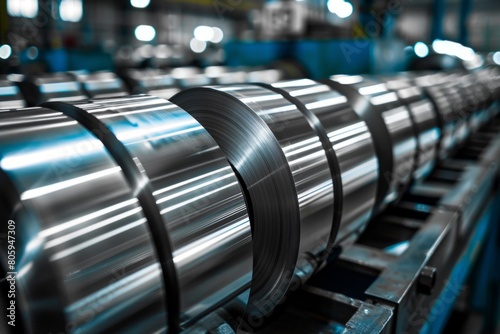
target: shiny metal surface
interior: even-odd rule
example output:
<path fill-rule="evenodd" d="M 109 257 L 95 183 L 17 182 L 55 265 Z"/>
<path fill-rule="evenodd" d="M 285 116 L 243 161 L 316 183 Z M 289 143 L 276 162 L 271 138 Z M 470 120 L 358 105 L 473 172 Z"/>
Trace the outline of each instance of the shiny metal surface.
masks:
<path fill-rule="evenodd" d="M 179 87 L 185 88 L 190 87 L 194 87 L 211 84 L 211 80 L 204 73 L 200 73 L 200 69 L 193 67 L 181 67 L 172 69 L 171 74 L 176 81 Z"/>
<path fill-rule="evenodd" d="M 410 112 L 411 118 L 417 138 L 418 149 L 416 159 L 416 169 L 413 174 L 414 179 L 420 180 L 430 173 L 434 167 L 437 160 L 437 152 L 441 133 L 438 122 L 438 113 L 434 106 L 421 88 L 411 82 L 409 78 L 402 76 L 380 76 L 380 79 L 385 82 L 388 89 L 395 92 L 398 96 L 402 103 L 406 105 Z"/>
<path fill-rule="evenodd" d="M 260 318 L 272 312 L 275 307 L 283 298 L 287 291 L 296 266 L 300 240 L 300 211 L 297 191 L 287 158 L 276 137 L 264 120 L 273 121 L 273 116 L 266 116 L 265 110 L 261 110 L 256 101 L 267 103 L 270 97 L 282 101 L 282 96 L 251 85 L 238 86 L 192 88 L 175 95 L 171 100 L 187 111 L 201 123 L 214 138 L 239 176 L 240 181 L 246 190 L 247 205 L 250 207 L 254 250 L 254 270 L 247 314 L 252 318 Z M 293 146 L 288 154 L 293 155 Z M 262 119 L 258 114 L 262 111 Z"/>
<path fill-rule="evenodd" d="M 366 224 L 371 216 L 374 208 L 377 187 L 378 169 L 378 163 L 372 137 L 365 123 L 354 111 L 349 105 L 346 97 L 333 90 L 328 86 L 308 79 L 284 81 L 273 84 L 273 86 L 288 93 L 291 98 L 308 110 L 313 113 L 316 123 L 326 135 L 325 151 L 332 161 L 330 164 L 337 164 L 338 167 L 329 167 L 333 170 L 334 188 L 338 188 L 334 199 L 340 203 L 334 206 L 335 214 L 340 215 L 337 228 L 338 232 L 334 242 L 344 244 L 353 240 Z"/>
<path fill-rule="evenodd" d="M 26 332 L 104 333 L 131 332 L 216 332 L 271 330 L 267 325 L 275 312 L 284 315 L 278 305 L 286 300 L 288 308 L 295 295 L 291 293 L 341 250 L 342 262 L 357 254 L 365 254 L 366 267 L 381 270 L 399 255 L 411 257 L 419 252 L 404 252 L 398 240 L 413 235 L 430 204 L 413 207 L 423 190 L 448 191 L 457 173 L 455 164 L 448 170 L 433 167 L 438 160 L 454 153 L 465 139 L 498 112 L 498 71 L 481 69 L 476 72 L 421 73 L 379 77 L 367 76 L 338 76 L 322 82 L 305 79 L 269 83 L 191 88 L 176 94 L 171 102 L 154 96 L 142 95 L 78 102 L 47 102 L 40 107 L 11 110 L 0 110 L 0 219 L 17 221 L 18 305 Z M 195 69 L 185 68 L 172 71 L 132 72 L 139 89 L 168 88 L 168 83 L 201 84 L 208 78 Z M 450 192 L 452 202 L 439 205 L 458 209 L 469 222 L 485 197 L 490 187 L 470 187 L 473 177 L 460 178 L 461 185 L 474 199 L 469 204 L 460 193 Z M 370 260 L 370 243 L 398 237 L 378 250 L 384 256 Z M 398 199 L 413 180 L 418 180 L 399 204 L 390 208 L 366 226 L 369 219 Z M 469 145 L 459 151 L 462 165 L 478 154 L 477 147 Z M 494 170 L 483 173 L 482 166 L 475 171 L 486 184 Z M 7 271 L 5 247 L 0 247 L 1 271 Z M 0 246 L 5 243 L 7 225 L 0 226 Z M 357 253 L 344 251 L 357 239 Z M 460 222 L 460 231 L 467 236 L 468 224 Z M 219 68 L 211 69 L 218 74 L 207 80 L 219 81 Z M 477 145 L 485 144 L 484 135 L 476 137 Z M 432 170 L 431 178 L 420 182 Z M 324 269 L 308 283 L 325 273 Z"/>
<path fill-rule="evenodd" d="M 111 72 L 102 72 L 96 72 L 88 74 L 81 74 L 77 75 L 77 78 L 81 83 L 86 94 L 91 98 L 107 98 L 123 96 L 130 95 L 123 81 L 115 74 Z"/>
<path fill-rule="evenodd" d="M 228 87 L 223 90 L 236 97 L 254 110 L 257 115 L 262 118 L 277 139 L 286 158 L 293 177 L 298 198 L 300 218 L 300 245 L 295 274 L 305 281 L 324 259 L 324 254 L 328 247 L 328 243 L 335 238 L 335 234 L 331 235 L 333 220 L 334 186 L 327 158 L 320 139 L 307 120 L 294 104 L 285 99 L 282 95 L 267 89 L 250 85 L 232 88 Z"/>
<path fill-rule="evenodd" d="M 356 112 L 366 123 L 375 141 L 375 147 L 379 161 L 380 170 L 378 195 L 376 200 L 377 210 L 382 210 L 390 203 L 398 199 L 401 194 L 409 185 L 415 166 L 415 159 L 417 147 L 417 142 L 412 123 L 409 110 L 401 102 L 396 94 L 388 89 L 383 82 L 367 79 L 361 76 L 348 76 L 341 75 L 331 77 L 330 86 L 346 96 Z"/>
<path fill-rule="evenodd" d="M 456 148 L 462 139 L 467 133 L 465 127 L 465 117 L 460 116 L 462 106 L 459 94 L 456 88 L 445 81 L 445 76 L 441 73 L 425 73 L 415 75 L 414 80 L 415 84 L 423 88 L 434 104 L 439 116 L 439 121 L 441 129 L 441 140 L 439 148 L 439 159 L 446 159 Z"/>
<path fill-rule="evenodd" d="M 470 124 L 469 123 L 472 110 L 469 106 L 470 93 L 469 89 L 465 89 L 461 84 L 462 75 L 457 73 L 451 73 L 443 76 L 444 84 L 448 92 L 448 100 L 451 101 L 455 117 L 457 120 L 456 128 L 454 136 L 457 142 L 457 146 L 461 146 L 469 136 L 471 132 Z M 475 106 L 474 109 L 479 109 L 479 106 Z"/>
<path fill-rule="evenodd" d="M 488 121 L 487 113 L 485 112 L 492 102 L 492 95 L 485 84 L 476 76 L 471 73 L 457 73 L 456 77 L 457 81 L 457 85 L 463 100 L 465 113 L 468 117 L 468 125 L 471 132 L 475 132 Z"/>
<path fill-rule="evenodd" d="M 193 74 L 188 76 L 180 77 L 176 78 L 177 81 L 179 86 L 183 88 L 195 87 L 212 84 L 211 83 L 211 79 L 204 74 L 200 73 L 201 74 Z"/>
<path fill-rule="evenodd" d="M 122 142 L 151 186 L 154 199 L 172 243 L 173 260 L 177 277 L 180 302 L 181 325 L 192 322 L 248 289 L 252 276 L 252 241 L 250 223 L 242 193 L 236 177 L 224 156 L 213 140 L 198 122 L 177 106 L 165 100 L 150 96 L 137 96 L 125 98 L 98 100 L 87 103 L 74 104 L 75 107 L 96 117 Z M 163 243 L 158 246 L 158 252 L 168 252 Z M 173 294 L 167 284 L 167 297 Z"/>
<path fill-rule="evenodd" d="M 161 271 L 144 214 L 121 170 L 100 142 L 75 121 L 56 111 L 44 108 L 28 108 L 0 114 L 0 175 L 3 192 L 1 200 L 4 210 L 0 210 L 3 220 L 12 219 L 16 222 L 16 249 L 18 293 L 17 300 L 22 304 L 18 315 L 23 319 L 28 332 L 54 332 L 81 333 L 116 332 L 138 328 L 152 332 L 166 327 L 163 283 Z"/>
<path fill-rule="evenodd" d="M 212 84 L 236 84 L 236 83 L 240 84 L 246 82 L 247 73 L 242 69 L 225 67 L 223 66 L 210 66 L 205 68 L 204 72 L 205 76 L 210 79 Z"/>
<path fill-rule="evenodd" d="M 77 81 L 75 76 L 67 73 L 54 73 L 52 74 L 45 74 L 34 77 L 26 77 L 20 84 L 21 90 L 27 102 L 28 106 L 35 106 L 43 102 L 50 101 L 75 101 L 87 99 L 87 96 L 83 90 L 81 84 Z"/>
<path fill-rule="evenodd" d="M 131 69 L 126 71 L 123 75 L 128 84 L 132 94 L 148 94 L 167 99 L 181 90 L 176 86 L 176 82 L 173 76 L 167 70 L 153 69 L 145 69 L 139 70 L 135 69 Z"/>
<path fill-rule="evenodd" d="M 0 76 L 0 109 L 11 109 L 25 107 L 26 103 L 19 89 L 15 83 L 9 80 L 9 76 Z"/>
<path fill-rule="evenodd" d="M 283 80 L 285 76 L 282 70 L 276 69 L 255 69 L 247 72 L 246 82 L 252 83 L 256 82 L 265 83 L 274 83 L 278 81 Z"/>
<path fill-rule="evenodd" d="M 473 72 L 474 76 L 476 76 L 486 87 L 491 95 L 491 100 L 488 102 L 498 101 L 500 98 L 500 67 L 496 66 L 491 67 L 487 67 L 479 69 Z"/>

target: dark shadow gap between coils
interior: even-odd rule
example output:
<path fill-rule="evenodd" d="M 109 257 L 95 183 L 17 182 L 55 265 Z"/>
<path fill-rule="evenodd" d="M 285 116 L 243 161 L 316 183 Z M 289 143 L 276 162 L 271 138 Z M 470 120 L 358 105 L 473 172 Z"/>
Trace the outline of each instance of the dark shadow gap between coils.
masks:
<path fill-rule="evenodd" d="M 168 316 L 167 320 L 169 333 L 179 333 L 180 311 L 180 297 L 175 265 L 173 259 L 173 250 L 171 241 L 168 235 L 154 197 L 152 189 L 148 179 L 140 170 L 130 155 L 125 147 L 113 133 L 100 121 L 94 116 L 80 108 L 60 102 L 45 102 L 41 106 L 61 112 L 79 123 L 101 141 L 112 157 L 121 168 L 130 186 L 134 191 L 137 198 L 142 208 L 150 229 L 152 238 L 155 245 L 155 250 L 161 265 L 162 273 L 166 291 L 164 301 Z"/>
<path fill-rule="evenodd" d="M 266 124 L 251 108 L 234 96 L 216 88 L 201 87 L 187 89 L 175 95 L 170 100 L 191 114 L 209 133 L 213 137 L 243 181 L 247 189 L 253 211 L 251 215 L 253 219 L 254 271 L 249 303 L 243 324 L 252 327 L 245 319 L 262 318 L 267 317 L 282 300 L 288 289 L 295 267 L 298 255 L 300 236 L 299 205 L 292 175 L 285 156 L 273 134 Z"/>
<path fill-rule="evenodd" d="M 375 214 L 388 193 L 390 186 L 389 182 L 385 177 L 393 177 L 393 172 L 394 158 L 392 152 L 392 143 L 389 132 L 386 126 L 380 111 L 369 102 L 367 98 L 363 96 L 353 88 L 328 79 L 318 81 L 327 85 L 331 88 L 346 96 L 353 109 L 366 124 L 372 135 L 376 154 L 379 162 L 379 175 L 376 200 L 374 207 L 374 214 Z"/>
<path fill-rule="evenodd" d="M 334 150 L 326 132 L 317 116 L 309 110 L 306 107 L 300 100 L 294 97 L 284 90 L 275 87 L 269 84 L 259 83 L 254 83 L 257 85 L 270 90 L 281 95 L 290 102 L 294 104 L 297 108 L 304 116 L 309 124 L 320 140 L 323 148 L 326 154 L 327 161 L 330 168 L 330 174 L 334 184 L 333 189 L 334 194 L 332 226 L 330 234 L 327 248 L 319 260 L 321 264 L 327 257 L 333 247 L 337 234 L 339 230 L 342 217 L 343 203 L 342 201 L 343 197 L 342 183 L 340 167 Z"/>

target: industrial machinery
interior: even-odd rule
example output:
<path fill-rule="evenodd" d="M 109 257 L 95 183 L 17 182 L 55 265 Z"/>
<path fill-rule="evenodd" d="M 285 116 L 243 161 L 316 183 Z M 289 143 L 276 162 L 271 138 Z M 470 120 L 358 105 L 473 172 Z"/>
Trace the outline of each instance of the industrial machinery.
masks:
<path fill-rule="evenodd" d="M 168 100 L 154 96 L 156 90 L 171 96 L 171 77 L 163 71 L 149 73 L 158 80 L 143 78 L 139 71 L 128 72 L 128 84 L 153 94 L 124 96 L 125 87 L 117 76 L 108 74 L 63 75 L 28 79 L 21 86 L 37 107 L 13 109 L 10 104 L 0 104 L 0 164 L 1 268 L 8 280 L 2 281 L 2 289 L 16 291 L 17 326 L 27 333 L 138 333 L 230 333 L 237 332 L 292 333 L 397 333 L 441 330 L 447 315 L 436 308 L 455 301 L 480 246 L 496 233 L 500 219 L 497 178 L 500 155 L 500 75 L 497 68 L 484 68 L 473 71 L 406 73 L 389 76 L 334 76 L 324 81 L 297 79 L 251 83 L 245 78 L 276 76 L 272 69 L 250 75 L 238 72 L 237 83 L 183 89 Z M 223 71 L 215 68 L 210 76 L 195 73 L 173 75 L 181 86 L 193 82 L 219 84 L 228 81 Z M 58 88 L 74 87 L 57 98 Z M 81 100 L 83 94 L 103 99 Z M 2 306 L 12 303 L 2 293 Z M 1 323 L 3 333 L 13 328 Z"/>

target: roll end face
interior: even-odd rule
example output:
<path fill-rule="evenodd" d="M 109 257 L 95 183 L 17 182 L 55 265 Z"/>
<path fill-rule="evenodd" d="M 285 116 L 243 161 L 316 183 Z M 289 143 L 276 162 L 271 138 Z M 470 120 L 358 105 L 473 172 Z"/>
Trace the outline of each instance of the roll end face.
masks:
<path fill-rule="evenodd" d="M 249 105 L 256 98 L 250 96 L 256 87 L 246 85 L 223 87 L 205 87 L 188 89 L 177 94 L 171 100 L 189 113 L 202 124 L 215 140 L 243 181 L 242 187 L 247 188 L 247 201 L 251 202 L 253 223 L 254 263 L 254 275 L 251 288 L 250 299 L 245 318 L 248 323 L 256 324 L 260 319 L 269 315 L 282 300 L 287 292 L 291 281 L 298 255 L 300 228 L 298 199 L 292 175 L 285 156 L 268 126 Z"/>

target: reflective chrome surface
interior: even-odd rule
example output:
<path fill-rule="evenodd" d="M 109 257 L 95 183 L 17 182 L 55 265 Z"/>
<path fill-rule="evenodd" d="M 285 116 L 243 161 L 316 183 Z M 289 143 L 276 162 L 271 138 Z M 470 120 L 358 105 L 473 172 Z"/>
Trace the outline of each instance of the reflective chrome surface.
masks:
<path fill-rule="evenodd" d="M 263 83 L 273 83 L 282 80 L 285 76 L 282 70 L 276 69 L 255 69 L 247 72 L 246 82 L 252 83 L 256 82 Z"/>
<path fill-rule="evenodd" d="M 29 106 L 35 106 L 43 102 L 50 101 L 75 101 L 87 99 L 87 97 L 80 84 L 73 75 L 66 73 L 55 73 L 53 74 L 45 74 L 34 77 L 27 77 L 20 83 L 20 87 L 25 98 Z"/>
<path fill-rule="evenodd" d="M 115 74 L 111 72 L 95 72 L 90 74 L 81 74 L 77 75 L 77 78 L 81 83 L 86 94 L 91 98 L 109 98 L 114 97 L 125 96 L 129 94 L 127 89 L 123 81 Z"/>
<path fill-rule="evenodd" d="M 346 95 L 352 104 L 354 109 L 362 119 L 366 121 L 374 139 L 380 167 L 379 186 L 383 190 L 387 189 L 386 193 L 378 193 L 382 197 L 377 199 L 377 203 L 382 204 L 377 208 L 381 210 L 397 199 L 410 183 L 412 174 L 415 167 L 415 159 L 417 147 L 417 143 L 409 111 L 399 100 L 397 94 L 389 90 L 383 82 L 369 79 L 359 76 L 346 76 L 340 75 L 329 78 L 334 82 L 338 83 L 333 88 Z M 374 116 L 382 117 L 383 125 L 379 120 L 375 121 Z M 372 113 L 371 117 L 367 117 L 368 113 Z"/>
<path fill-rule="evenodd" d="M 232 84 L 236 83 L 240 84 L 246 82 L 247 73 L 242 69 L 225 67 L 223 66 L 210 66 L 205 68 L 204 72 L 205 76 L 210 79 L 212 84 Z"/>
<path fill-rule="evenodd" d="M 193 67 L 180 67 L 172 70 L 171 73 L 172 77 L 175 79 L 178 86 L 183 88 L 200 86 L 205 85 L 211 84 L 211 80 L 204 73 L 200 73 L 200 69 Z"/>
<path fill-rule="evenodd" d="M 289 286 L 295 267 L 299 250 L 300 234 L 300 212 L 297 191 L 287 158 L 274 134 L 259 115 L 258 96 L 262 94 L 262 102 L 267 102 L 270 96 L 282 101 L 281 96 L 250 85 L 194 88 L 183 91 L 173 97 L 172 101 L 187 111 L 201 123 L 216 141 L 237 173 L 246 192 L 246 198 L 251 214 L 254 255 L 254 268 L 250 298 L 247 314 L 253 318 L 259 318 L 270 313 L 283 298 Z M 289 156 L 293 155 L 293 148 L 290 148 Z M 249 94 L 254 91 L 255 97 Z M 270 115 L 267 120 L 272 120 Z"/>
<path fill-rule="evenodd" d="M 333 204 L 334 200 L 333 183 L 325 151 L 318 136 L 304 116 L 295 105 L 287 100 L 280 94 L 261 87 L 249 86 L 239 86 L 235 88 L 224 88 L 225 91 L 237 97 L 263 119 L 278 141 L 285 156 L 292 174 L 297 192 L 300 214 L 300 243 L 299 254 L 295 274 L 305 280 L 311 275 L 321 261 L 330 239 L 333 221 Z"/>
<path fill-rule="evenodd" d="M 145 69 L 139 70 L 135 69 L 131 69 L 126 71 L 123 75 L 129 86 L 132 94 L 148 94 L 167 99 L 171 97 L 181 90 L 176 85 L 174 77 L 166 70 L 154 69 Z"/>
<path fill-rule="evenodd" d="M 380 76 L 381 80 L 385 82 L 388 89 L 395 92 L 401 101 L 406 105 L 409 110 L 417 138 L 418 147 L 416 159 L 416 169 L 413 174 L 413 177 L 418 180 L 428 175 L 435 165 L 437 158 L 437 151 L 439 143 L 440 133 L 437 110 L 435 110 L 434 106 L 424 93 L 422 89 L 416 85 L 411 83 L 409 78 L 401 76 Z"/>
<path fill-rule="evenodd" d="M 416 75 L 413 80 L 416 84 L 424 89 L 434 104 L 439 116 L 439 121 L 442 133 L 439 150 L 439 158 L 444 159 L 456 148 L 461 138 L 465 134 L 465 119 L 459 115 L 462 107 L 458 91 L 449 84 L 444 81 L 445 76 L 441 73 L 424 73 L 426 74 Z"/>
<path fill-rule="evenodd" d="M 498 113 L 500 72 L 495 69 L 482 69 L 475 72 L 422 73 L 380 78 L 365 76 L 343 76 L 320 83 L 306 79 L 265 84 L 204 87 L 185 90 L 172 98 L 190 113 L 166 100 L 144 95 L 83 102 L 46 102 L 42 107 L 0 111 L 0 220 L 16 220 L 18 289 L 17 302 L 26 332 L 106 333 L 127 332 L 176 332 L 178 328 L 194 333 L 205 330 L 207 324 L 225 324 L 214 331 L 255 330 L 287 296 L 320 267 L 335 244 L 345 249 L 364 229 L 367 220 L 401 195 L 411 180 L 426 176 L 437 158 L 448 156 L 467 136 Z M 197 81 L 200 72 L 186 67 L 162 78 Z M 8 271 L 6 247 L 0 247 L 2 272 Z M 0 245 L 6 244 L 7 224 L 0 224 Z"/>
<path fill-rule="evenodd" d="M 19 89 L 15 83 L 9 80 L 9 76 L 0 76 L 0 109 L 11 109 L 25 107 L 26 103 Z"/>
<path fill-rule="evenodd" d="M 341 216 L 335 243 L 346 243 L 348 239 L 352 240 L 357 235 L 353 232 L 360 232 L 369 219 L 374 208 L 377 187 L 378 165 L 372 137 L 365 123 L 353 110 L 348 103 L 346 97 L 331 89 L 326 85 L 307 79 L 283 81 L 272 85 L 289 93 L 291 97 L 295 98 L 306 108 L 314 114 L 320 127 L 324 130 L 328 138 L 328 147 L 327 152 L 338 166 L 338 176 L 335 181 L 334 187 L 339 187 L 340 196 L 335 197 L 335 201 L 340 201 L 338 208 Z"/>
<path fill-rule="evenodd" d="M 185 323 L 203 315 L 248 289 L 252 276 L 252 241 L 250 224 L 242 192 L 236 177 L 224 156 L 213 140 L 199 123 L 187 113 L 175 105 L 165 100 L 150 96 L 138 96 L 126 98 L 99 100 L 74 105 L 92 114 L 105 124 L 124 145 L 136 163 L 150 181 L 157 205 L 173 244 L 173 257 L 179 284 L 181 321 Z M 162 253 L 168 250 L 158 249 Z"/>
<path fill-rule="evenodd" d="M 2 218 L 16 220 L 17 280 L 19 287 L 18 301 L 22 301 L 22 308 L 18 315 L 23 317 L 29 332 L 57 332 L 80 333 L 115 332 L 137 328 L 152 332 L 166 327 L 166 316 L 161 269 L 156 257 L 145 217 L 119 166 L 112 160 L 102 144 L 75 121 L 53 110 L 42 108 L 30 108 L 0 113 L 0 166 L 2 177 L 2 189 L 10 190 L 11 200 L 2 197 L 2 203 L 8 211 L 1 210 Z"/>

